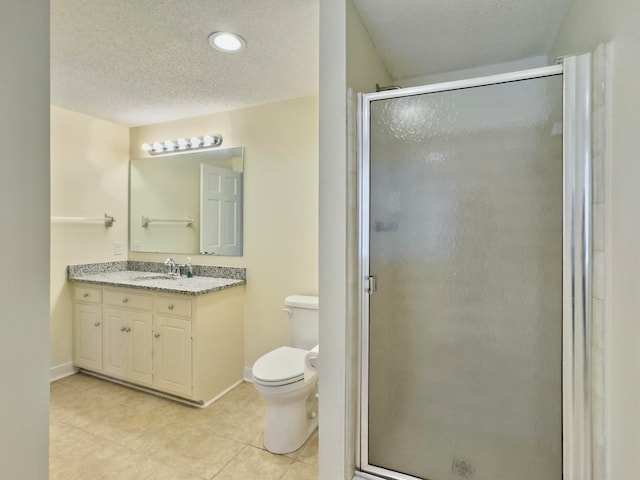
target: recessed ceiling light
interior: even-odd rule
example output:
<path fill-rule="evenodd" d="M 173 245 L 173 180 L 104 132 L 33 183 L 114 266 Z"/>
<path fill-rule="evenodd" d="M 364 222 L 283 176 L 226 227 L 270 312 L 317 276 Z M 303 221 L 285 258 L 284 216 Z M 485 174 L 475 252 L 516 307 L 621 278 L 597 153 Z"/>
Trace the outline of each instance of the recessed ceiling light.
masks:
<path fill-rule="evenodd" d="M 237 52 L 246 47 L 246 43 L 244 39 L 238 35 L 230 32 L 214 32 L 208 37 L 209 43 L 212 47 L 224 52 Z"/>

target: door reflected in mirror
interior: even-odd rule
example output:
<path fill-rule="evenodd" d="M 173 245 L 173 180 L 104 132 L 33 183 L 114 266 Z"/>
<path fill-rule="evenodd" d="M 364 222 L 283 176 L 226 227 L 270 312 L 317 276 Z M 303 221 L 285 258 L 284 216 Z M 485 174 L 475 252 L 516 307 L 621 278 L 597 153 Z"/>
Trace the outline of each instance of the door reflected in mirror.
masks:
<path fill-rule="evenodd" d="M 242 229 L 243 217 L 242 212 L 244 147 L 203 151 L 134 159 L 130 163 L 130 251 L 187 254 L 207 254 L 241 256 L 243 235 Z"/>

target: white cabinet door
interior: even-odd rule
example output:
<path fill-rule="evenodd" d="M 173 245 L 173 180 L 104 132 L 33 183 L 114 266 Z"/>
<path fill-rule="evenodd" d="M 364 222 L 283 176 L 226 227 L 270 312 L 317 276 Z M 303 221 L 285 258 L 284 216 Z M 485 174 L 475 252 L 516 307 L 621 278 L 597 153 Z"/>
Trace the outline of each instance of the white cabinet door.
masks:
<path fill-rule="evenodd" d="M 125 331 L 127 322 L 126 317 L 126 311 L 122 310 L 104 308 L 103 313 L 104 328 L 103 331 L 103 358 L 104 362 L 103 369 L 104 373 L 120 378 L 126 378 L 127 374 L 127 337 Z"/>
<path fill-rule="evenodd" d="M 200 249 L 201 253 L 223 255 L 242 255 L 242 224 L 243 220 L 242 193 L 242 173 L 201 163 L 201 189 L 200 222 L 201 228 Z"/>
<path fill-rule="evenodd" d="M 105 308 L 103 312 L 104 322 L 104 373 L 119 378 L 149 385 L 152 383 L 152 314 L 124 309 Z"/>
<path fill-rule="evenodd" d="M 129 315 L 127 330 L 128 343 L 128 378 L 135 382 L 150 385 L 152 384 L 152 315 L 149 313 L 137 312 L 131 312 Z"/>
<path fill-rule="evenodd" d="M 102 361 L 102 318 L 100 306 L 94 305 L 76 304 L 74 317 L 76 322 L 75 329 L 74 354 L 74 362 L 76 366 L 98 371 L 102 371 L 103 362 Z"/>
<path fill-rule="evenodd" d="M 153 333 L 153 366 L 154 370 L 153 381 L 153 386 L 158 389 L 189 396 L 192 394 L 192 362 L 191 321 L 172 317 L 156 316 L 154 320 Z"/>

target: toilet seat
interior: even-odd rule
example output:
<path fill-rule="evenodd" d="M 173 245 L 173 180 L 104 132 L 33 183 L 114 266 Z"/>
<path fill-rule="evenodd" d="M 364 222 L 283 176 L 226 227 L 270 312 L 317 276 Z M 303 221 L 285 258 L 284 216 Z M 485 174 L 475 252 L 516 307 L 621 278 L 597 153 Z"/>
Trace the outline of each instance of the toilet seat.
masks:
<path fill-rule="evenodd" d="M 304 380 L 304 373 L 305 357 L 308 352 L 307 350 L 284 346 L 267 353 L 258 359 L 253 366 L 252 370 L 253 382 L 266 386 L 280 386 L 295 383 Z"/>

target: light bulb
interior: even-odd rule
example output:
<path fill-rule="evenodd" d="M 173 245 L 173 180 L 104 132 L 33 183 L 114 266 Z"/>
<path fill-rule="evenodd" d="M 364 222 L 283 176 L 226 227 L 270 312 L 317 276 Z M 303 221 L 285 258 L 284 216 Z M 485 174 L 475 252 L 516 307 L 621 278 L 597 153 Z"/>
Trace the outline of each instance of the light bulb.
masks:
<path fill-rule="evenodd" d="M 178 147 L 180 150 L 184 150 L 188 148 L 189 144 L 189 142 L 184 138 L 178 138 L 177 141 Z"/>
<path fill-rule="evenodd" d="M 164 145 L 158 142 L 154 142 L 152 146 L 154 152 L 159 153 L 164 151 Z"/>
<path fill-rule="evenodd" d="M 143 143 L 141 146 L 141 149 L 146 152 L 149 152 L 154 149 L 153 148 L 152 145 L 151 145 L 147 143 Z"/>
<path fill-rule="evenodd" d="M 202 139 L 199 137 L 194 137 L 196 136 L 192 137 L 191 136 L 190 143 L 191 148 L 199 148 L 202 143 Z"/>
<path fill-rule="evenodd" d="M 212 135 L 206 134 L 208 135 L 204 135 L 202 139 L 203 141 L 203 145 L 206 146 L 210 146 L 214 144 L 215 140 L 215 139 Z"/>
<path fill-rule="evenodd" d="M 166 140 L 164 143 L 165 147 L 167 151 L 172 151 L 176 149 L 177 145 L 171 140 Z"/>
<path fill-rule="evenodd" d="M 209 37 L 209 42 L 211 46 L 221 51 L 234 53 L 241 50 L 247 45 L 243 38 L 236 34 L 228 32 L 214 32 Z"/>

